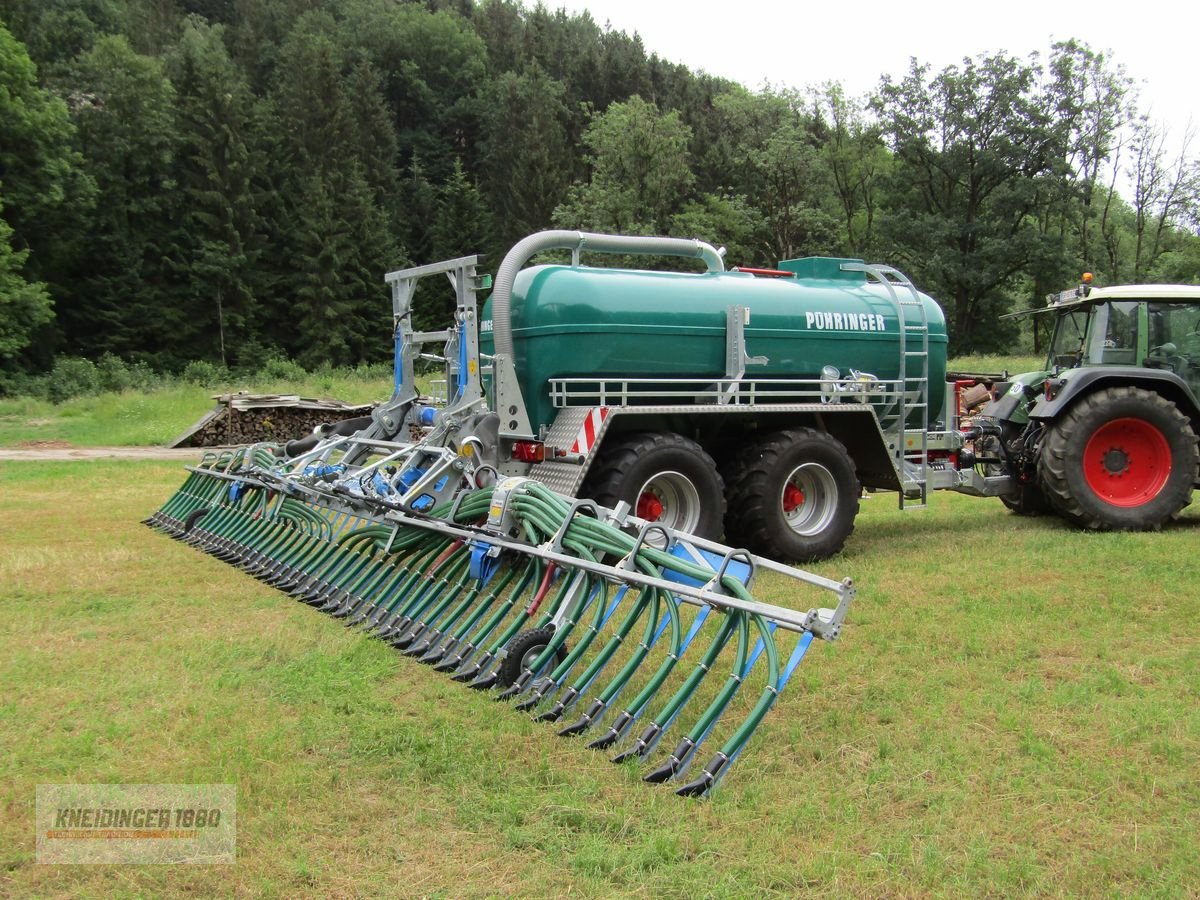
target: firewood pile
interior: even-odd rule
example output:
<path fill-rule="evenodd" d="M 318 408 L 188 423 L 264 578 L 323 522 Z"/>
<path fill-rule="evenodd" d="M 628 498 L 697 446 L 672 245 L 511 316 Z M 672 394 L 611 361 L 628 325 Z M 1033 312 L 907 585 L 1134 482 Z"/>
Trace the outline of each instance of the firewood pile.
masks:
<path fill-rule="evenodd" d="M 304 437 L 320 424 L 336 422 L 368 414 L 372 405 L 349 405 L 336 400 L 303 398 L 293 395 L 235 393 L 213 396 L 217 403 L 214 409 L 172 442 L 170 447 L 203 447 L 228 446 L 268 441 L 283 442 Z"/>

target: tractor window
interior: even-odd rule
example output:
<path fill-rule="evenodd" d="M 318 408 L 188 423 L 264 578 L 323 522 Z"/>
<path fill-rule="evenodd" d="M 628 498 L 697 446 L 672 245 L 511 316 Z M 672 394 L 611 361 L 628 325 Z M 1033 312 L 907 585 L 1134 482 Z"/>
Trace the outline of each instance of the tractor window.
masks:
<path fill-rule="evenodd" d="M 1138 335 L 1138 301 L 1123 301 L 1104 304 L 1096 310 L 1095 329 L 1090 357 L 1093 364 L 1137 365 Z"/>
<path fill-rule="evenodd" d="M 1157 350 L 1169 354 L 1171 350 L 1182 355 L 1200 355 L 1200 305 L 1191 305 L 1152 303 L 1149 307 L 1149 349 L 1152 354 Z"/>
<path fill-rule="evenodd" d="M 1090 310 L 1079 309 L 1059 315 L 1050 347 L 1047 369 L 1067 368 L 1078 365 L 1082 354 Z"/>
<path fill-rule="evenodd" d="M 1195 389 L 1200 378 L 1200 305 L 1153 303 L 1148 306 L 1149 331 L 1147 364 L 1153 367 L 1169 369 L 1187 380 Z"/>

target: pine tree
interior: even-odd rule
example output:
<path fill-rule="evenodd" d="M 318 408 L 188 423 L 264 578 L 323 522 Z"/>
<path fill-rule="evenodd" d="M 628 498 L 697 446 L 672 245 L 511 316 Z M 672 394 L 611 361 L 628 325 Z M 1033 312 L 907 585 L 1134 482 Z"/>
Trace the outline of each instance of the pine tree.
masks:
<path fill-rule="evenodd" d="M 384 272 L 402 262 L 385 201 L 387 181 L 378 164 L 390 154 L 386 132 L 378 115 L 356 123 L 354 109 L 378 109 L 378 95 L 372 96 L 371 70 L 352 66 L 335 39 L 335 25 L 326 15 L 305 16 L 286 41 L 272 99 L 272 119 L 275 129 L 274 178 L 279 200 L 273 205 L 270 226 L 275 246 L 268 263 L 276 263 L 274 288 L 269 303 L 269 340 L 309 365 L 325 362 L 347 364 L 384 356 L 391 340 Z M 383 135 L 368 147 L 363 145 L 363 135 Z"/>
<path fill-rule="evenodd" d="M 526 235 L 550 226 L 555 208 L 564 201 L 576 164 L 576 152 L 569 142 L 570 115 L 564 100 L 565 88 L 534 63 L 522 74 L 508 73 L 499 77 L 488 90 L 483 136 L 483 183 L 496 225 L 496 238 L 499 246 L 509 246 Z"/>
<path fill-rule="evenodd" d="M 408 176 L 400 186 L 404 215 L 400 223 L 400 235 L 409 257 L 416 265 L 436 261 L 432 237 L 432 227 L 437 217 L 438 191 L 426 175 L 422 159 L 415 154 L 410 163 Z"/>
<path fill-rule="evenodd" d="M 122 36 L 101 37 L 77 62 L 78 84 L 85 90 L 73 113 L 84 157 L 98 189 L 97 202 L 88 224 L 91 237 L 75 255 L 72 268 L 79 292 L 59 303 L 59 313 L 70 350 L 84 354 L 145 355 L 158 363 L 171 364 L 184 355 L 188 321 L 181 303 L 181 281 L 168 262 L 170 236 L 182 208 L 172 171 L 177 148 L 174 92 L 160 60 L 137 54 Z"/>
<path fill-rule="evenodd" d="M 253 163 L 250 152 L 251 97 L 244 78 L 235 68 L 224 46 L 222 28 L 190 19 L 169 64 L 177 90 L 182 145 L 177 165 L 178 179 L 186 204 L 176 250 L 181 268 L 186 271 L 190 314 L 196 335 L 194 353 L 229 364 L 243 362 L 239 347 L 254 344 L 254 277 L 261 249 L 261 231 L 253 185 Z"/>

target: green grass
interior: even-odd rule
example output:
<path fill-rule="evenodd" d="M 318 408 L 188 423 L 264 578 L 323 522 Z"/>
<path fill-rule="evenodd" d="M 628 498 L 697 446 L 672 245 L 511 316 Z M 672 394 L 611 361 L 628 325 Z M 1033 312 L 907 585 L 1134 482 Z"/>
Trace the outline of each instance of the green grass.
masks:
<path fill-rule="evenodd" d="M 331 374 L 326 376 L 312 375 L 302 382 L 267 381 L 244 384 L 234 383 L 219 389 L 180 384 L 150 392 L 128 391 L 76 398 L 56 405 L 48 401 L 25 398 L 0 398 L 0 446 L 12 446 L 29 442 L 52 441 L 65 442 L 74 446 L 120 446 L 163 445 L 174 438 L 214 407 L 213 395 L 238 390 L 262 393 L 296 394 L 308 397 L 331 397 L 349 403 L 377 402 L 391 394 L 391 381 L 385 378 L 362 379 L 344 375 Z"/>
<path fill-rule="evenodd" d="M 183 481 L 176 464 L 104 462 L 0 463 L 0 582 L 6 586 L 0 650 L 0 895 L 536 896 L 637 894 L 688 897 L 1066 894 L 1182 896 L 1200 885 L 1200 614 L 1195 556 L 1200 510 L 1160 534 L 1082 534 L 1052 519 L 1018 519 L 995 502 L 939 493 L 926 511 L 900 513 L 891 494 L 868 499 L 845 554 L 812 568 L 827 576 L 853 576 L 860 591 L 841 642 L 815 647 L 721 789 L 710 801 L 686 802 L 543 727 L 274 592 L 230 567 L 136 524 Z M 238 786 L 238 862 L 232 867 L 53 867 L 34 864 L 33 801 L 38 782 L 231 782 Z M 805 605 L 782 582 L 764 577 L 755 591 L 766 602 Z"/>
<path fill-rule="evenodd" d="M 988 374 L 999 374 L 1006 371 L 1011 375 L 1042 370 L 1045 364 L 1045 356 L 980 355 L 953 358 L 948 361 L 948 371 L 954 372 Z"/>

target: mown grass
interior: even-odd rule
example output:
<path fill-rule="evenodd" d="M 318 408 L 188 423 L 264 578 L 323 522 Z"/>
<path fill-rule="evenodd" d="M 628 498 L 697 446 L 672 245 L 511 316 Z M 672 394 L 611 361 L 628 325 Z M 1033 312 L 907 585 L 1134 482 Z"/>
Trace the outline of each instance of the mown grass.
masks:
<path fill-rule="evenodd" d="M 300 382 L 267 380 L 231 384 L 227 387 L 213 388 L 177 383 L 152 392 L 131 390 L 79 397 L 57 404 L 35 398 L 0 398 L 0 446 L 49 441 L 65 442 L 74 446 L 124 446 L 161 445 L 170 441 L 214 407 L 213 394 L 242 390 L 258 393 L 296 394 L 307 397 L 330 397 L 354 404 L 376 402 L 390 395 L 392 386 L 388 378 L 357 378 L 347 374 L 310 375 Z"/>
<path fill-rule="evenodd" d="M 1083 535 L 1051 519 L 1017 519 L 994 502 L 937 494 L 926 511 L 899 513 L 890 494 L 867 499 L 846 554 L 812 568 L 831 577 L 854 576 L 860 592 L 841 642 L 815 648 L 721 790 L 709 802 L 682 801 L 590 751 L 198 553 L 136 524 L 183 480 L 169 462 L 0 463 L 0 582 L 7 587 L 0 641 L 0 893 L 9 895 L 524 896 L 633 894 L 677 896 L 1009 895 L 1023 893 L 1185 896 L 1200 888 L 1200 607 L 1194 549 L 1200 511 L 1160 534 Z M 61 782 L 231 782 L 238 786 L 238 862 L 232 867 L 53 867 L 34 864 L 33 803 L 36 783 Z M 782 581 L 763 578 L 755 593 L 769 602 L 806 606 Z"/>

